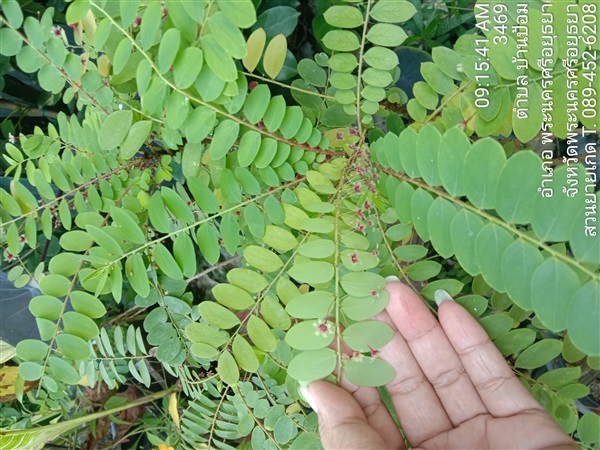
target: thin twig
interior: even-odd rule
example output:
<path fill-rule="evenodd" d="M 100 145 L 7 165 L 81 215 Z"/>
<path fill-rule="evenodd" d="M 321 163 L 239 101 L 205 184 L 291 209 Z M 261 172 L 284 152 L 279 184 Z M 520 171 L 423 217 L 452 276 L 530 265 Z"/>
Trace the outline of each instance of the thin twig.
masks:
<path fill-rule="evenodd" d="M 186 280 L 187 284 L 188 283 L 216 270 L 219 268 L 241 259 L 241 256 L 237 255 L 227 260 L 223 261 L 222 261 L 215 265 L 201 272 Z"/>

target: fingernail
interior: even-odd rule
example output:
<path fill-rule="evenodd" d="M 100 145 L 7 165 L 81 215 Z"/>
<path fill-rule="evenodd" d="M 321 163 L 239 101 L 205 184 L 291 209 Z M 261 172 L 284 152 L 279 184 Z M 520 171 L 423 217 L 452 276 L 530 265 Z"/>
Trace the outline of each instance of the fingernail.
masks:
<path fill-rule="evenodd" d="M 397 276 L 389 275 L 391 276 L 387 276 L 385 279 L 386 282 L 400 281 L 398 277 Z"/>
<path fill-rule="evenodd" d="M 440 289 L 435 291 L 434 296 L 435 301 L 438 306 L 439 307 L 443 302 L 448 301 L 454 301 L 450 295 L 450 294 L 445 291 Z"/>
<path fill-rule="evenodd" d="M 303 396 L 306 401 L 316 413 L 318 413 L 318 409 L 315 401 L 308 387 L 307 386 L 303 386 L 299 388 L 299 393 Z"/>

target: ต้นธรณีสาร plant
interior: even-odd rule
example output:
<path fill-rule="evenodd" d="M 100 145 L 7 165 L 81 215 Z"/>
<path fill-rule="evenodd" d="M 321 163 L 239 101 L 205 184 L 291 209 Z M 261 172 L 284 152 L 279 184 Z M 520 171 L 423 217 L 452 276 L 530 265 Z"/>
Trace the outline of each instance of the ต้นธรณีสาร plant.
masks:
<path fill-rule="evenodd" d="M 184 448 L 320 448 L 316 419 L 297 390 L 312 380 L 345 376 L 355 385 L 384 387 L 394 376 L 394 369 L 376 354 L 394 334 L 388 325 L 372 319 L 390 300 L 384 277 L 396 274 L 432 305 L 436 290 L 444 289 L 477 318 L 524 383 L 564 429 L 587 445 L 597 445 L 595 413 L 579 414 L 574 400 L 590 393 L 578 380 L 582 369 L 600 368 L 600 241 L 596 234 L 596 176 L 590 165 L 554 163 L 528 149 L 514 151 L 514 142 L 532 140 L 546 123 L 541 108 L 545 69 L 555 79 L 554 94 L 558 99 L 569 78 L 562 49 L 547 68 L 535 64 L 542 49 L 531 47 L 527 69 L 510 63 L 518 55 L 515 6 L 499 7 L 507 22 L 504 45 L 493 38 L 499 31 L 481 26 L 459 37 L 453 48 L 435 47 L 410 100 L 394 85 L 401 73 L 395 49 L 408 38 L 402 27 L 417 11 L 409 0 L 336 1 L 321 15 L 329 30 L 322 38 L 323 51 L 297 63 L 298 79 L 287 85 L 276 79 L 288 56 L 286 37 L 257 29 L 255 1 L 140 1 L 74 0 L 65 12 L 73 39 L 53 23 L 53 8 L 26 18 L 16 0 L 2 1 L 0 53 L 66 106 L 54 122 L 6 144 L 3 154 L 11 186 L 1 191 L 3 264 L 10 264 L 9 278 L 19 287 L 34 281 L 42 292 L 29 303 L 41 337 L 18 342 L 15 396 L 45 414 L 67 417 L 81 389 L 135 385 L 148 394 L 157 383 L 180 389 L 162 404 L 164 427 L 141 422 L 151 444 Z M 212 287 L 210 298 L 196 299 L 186 282 L 197 275 L 199 260 L 217 268 L 225 254 L 243 261 Z M 597 131 L 600 118 L 581 112 L 564 117 L 558 108 L 551 123 L 555 137 L 572 138 L 563 123 L 573 122 Z M 40 440 L 35 429 L 2 431 L 2 448 L 17 448 L 30 438 L 37 448 L 56 434 Z M 479 38 L 492 41 L 485 55 L 490 84 L 486 105 L 480 105 Z M 575 366 L 534 378 L 532 372 L 560 355 Z M 526 76 L 528 117 L 517 116 L 518 78 Z M 35 249 L 54 238 L 60 247 L 51 259 L 37 258 Z M 540 1 L 526 1 L 531 24 L 541 23 Z M 581 2 L 575 11 L 581 19 L 598 13 L 594 2 Z M 582 53 L 571 68 L 582 81 L 590 74 Z M 597 60 L 598 43 L 582 27 L 581 36 Z M 567 31 L 557 28 L 558 49 L 566 45 Z M 595 68 L 589 88 L 600 89 Z M 338 350 L 342 343 L 354 353 L 351 357 Z M 556 16 L 563 4 L 552 4 Z"/>

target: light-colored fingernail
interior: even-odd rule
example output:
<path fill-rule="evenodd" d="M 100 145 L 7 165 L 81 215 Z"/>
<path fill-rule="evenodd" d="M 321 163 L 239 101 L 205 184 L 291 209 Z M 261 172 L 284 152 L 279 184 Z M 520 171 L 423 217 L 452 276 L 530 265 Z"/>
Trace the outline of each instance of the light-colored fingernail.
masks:
<path fill-rule="evenodd" d="M 398 277 L 396 276 L 390 275 L 385 278 L 386 282 L 400 281 Z"/>
<path fill-rule="evenodd" d="M 444 290 L 435 290 L 434 297 L 435 301 L 438 306 L 439 307 L 443 302 L 448 301 L 454 301 L 450 294 Z"/>
<path fill-rule="evenodd" d="M 303 386 L 299 388 L 299 393 L 303 396 L 306 401 L 316 413 L 318 413 L 318 409 L 315 401 L 308 387 L 307 386 Z"/>

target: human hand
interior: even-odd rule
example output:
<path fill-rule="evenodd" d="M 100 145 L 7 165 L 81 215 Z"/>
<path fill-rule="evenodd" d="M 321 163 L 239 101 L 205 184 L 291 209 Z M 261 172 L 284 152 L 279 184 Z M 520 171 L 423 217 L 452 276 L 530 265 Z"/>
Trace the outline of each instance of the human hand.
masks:
<path fill-rule="evenodd" d="M 392 341 L 380 350 L 379 356 L 391 364 L 396 370 L 396 377 L 387 386 L 403 432 L 413 448 L 432 449 L 572 449 L 580 448 L 555 422 L 519 381 L 478 322 L 464 308 L 452 301 L 443 301 L 439 308 L 439 322 L 423 302 L 411 289 L 399 282 L 390 282 L 386 288 L 391 294 L 388 307 L 375 318 L 389 324 L 395 332 Z M 318 414 L 321 438 L 325 449 L 407 449 L 400 433 L 384 404 L 376 388 L 355 386 L 342 376 L 341 388 L 321 380 L 312 383 L 301 391 Z"/>

